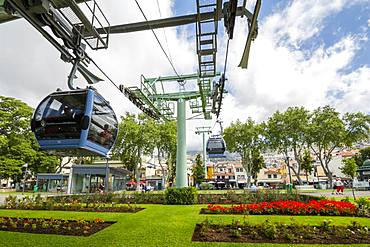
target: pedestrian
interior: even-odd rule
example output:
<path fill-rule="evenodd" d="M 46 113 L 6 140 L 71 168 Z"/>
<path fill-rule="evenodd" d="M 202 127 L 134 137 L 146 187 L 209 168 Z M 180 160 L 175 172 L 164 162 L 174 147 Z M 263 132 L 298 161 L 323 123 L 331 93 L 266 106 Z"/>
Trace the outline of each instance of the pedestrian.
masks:
<path fill-rule="evenodd" d="M 104 192 L 104 185 L 101 183 L 100 182 L 99 188 L 99 192 L 102 193 Z"/>
<path fill-rule="evenodd" d="M 336 184 L 337 194 L 342 194 L 343 196 L 344 190 L 344 185 L 340 178 L 338 180 L 337 178 Z"/>
<path fill-rule="evenodd" d="M 335 191 L 336 193 L 337 187 L 337 183 L 336 185 L 337 179 L 336 177 L 336 180 L 333 181 L 333 189 L 332 193 L 334 196 Z"/>

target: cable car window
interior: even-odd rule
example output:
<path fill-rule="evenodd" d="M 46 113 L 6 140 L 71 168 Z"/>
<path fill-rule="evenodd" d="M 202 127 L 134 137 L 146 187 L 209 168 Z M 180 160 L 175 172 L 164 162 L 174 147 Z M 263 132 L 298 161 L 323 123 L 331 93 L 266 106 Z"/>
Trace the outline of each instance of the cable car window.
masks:
<path fill-rule="evenodd" d="M 36 111 L 35 120 L 36 121 L 35 132 L 36 136 L 41 139 L 79 139 L 81 131 L 81 120 L 84 115 L 86 98 L 86 94 L 73 94 L 67 95 L 63 94 L 59 95 L 52 95 L 41 104 Z"/>
<path fill-rule="evenodd" d="M 93 109 L 91 117 L 91 121 L 88 135 L 88 139 L 108 149 L 112 147 L 114 141 L 117 134 L 117 125 L 118 127 L 117 121 L 115 117 L 115 114 L 109 104 L 99 96 L 95 94 Z"/>
<path fill-rule="evenodd" d="M 224 147 L 222 142 L 220 141 L 222 140 L 217 139 L 219 140 L 211 141 L 209 143 L 209 149 L 223 149 Z"/>

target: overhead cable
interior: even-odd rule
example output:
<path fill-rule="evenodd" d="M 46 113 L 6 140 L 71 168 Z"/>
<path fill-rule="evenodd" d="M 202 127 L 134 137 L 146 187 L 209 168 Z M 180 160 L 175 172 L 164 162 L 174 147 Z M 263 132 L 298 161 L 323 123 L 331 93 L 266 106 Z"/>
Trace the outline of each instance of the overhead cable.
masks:
<path fill-rule="evenodd" d="M 155 32 L 151 27 L 149 24 L 149 28 L 150 27 L 152 32 L 156 39 L 161 49 L 166 57 L 172 68 L 175 73 L 180 80 L 181 78 L 174 66 L 174 65 L 166 52 L 161 43 L 158 37 Z M 148 22 L 148 20 L 145 14 L 137 0 L 135 0 L 136 3 L 140 11 L 147 22 Z"/>
<path fill-rule="evenodd" d="M 166 44 L 169 57 L 172 63 L 173 63 L 173 61 L 170 50 L 169 45 L 169 43 L 167 37 L 165 28 L 162 28 L 163 31 Z M 162 17 L 162 13 L 160 7 L 159 0 L 156 0 L 159 13 L 160 17 L 161 19 Z"/>

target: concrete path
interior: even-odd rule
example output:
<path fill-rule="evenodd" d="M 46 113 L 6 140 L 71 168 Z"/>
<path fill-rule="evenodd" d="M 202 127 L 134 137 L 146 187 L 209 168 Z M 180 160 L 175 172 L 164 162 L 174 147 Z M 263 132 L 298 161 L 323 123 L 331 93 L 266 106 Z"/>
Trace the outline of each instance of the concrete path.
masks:
<path fill-rule="evenodd" d="M 348 189 L 344 191 L 343 195 L 337 195 L 335 192 L 333 195 L 331 191 L 307 192 L 302 191 L 298 193 L 302 194 L 312 195 L 319 196 L 324 196 L 328 198 L 335 197 L 345 198 L 346 197 L 353 197 L 352 191 L 349 189 Z M 356 198 L 357 197 L 366 197 L 370 198 L 370 191 L 355 191 Z"/>

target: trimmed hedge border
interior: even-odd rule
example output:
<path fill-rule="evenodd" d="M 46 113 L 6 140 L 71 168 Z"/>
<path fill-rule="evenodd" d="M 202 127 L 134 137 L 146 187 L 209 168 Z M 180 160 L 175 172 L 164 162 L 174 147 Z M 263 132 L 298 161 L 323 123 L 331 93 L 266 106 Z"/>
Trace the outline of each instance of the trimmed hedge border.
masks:
<path fill-rule="evenodd" d="M 70 195 L 56 196 L 48 197 L 56 203 L 70 203 L 74 202 L 87 203 L 112 203 L 112 202 L 120 204 L 175 204 L 179 205 L 202 204 L 239 204 L 288 200 L 307 202 L 311 200 L 319 200 L 323 198 L 310 195 L 304 195 L 295 193 L 291 194 L 283 193 L 276 191 L 249 192 L 237 193 L 231 191 L 224 194 L 208 194 L 197 191 L 191 187 L 179 189 L 169 188 L 164 194 L 150 193 L 135 193 L 131 194 L 125 193 L 88 194 L 86 195 Z M 178 190 L 183 190 L 186 192 L 178 192 Z"/>

